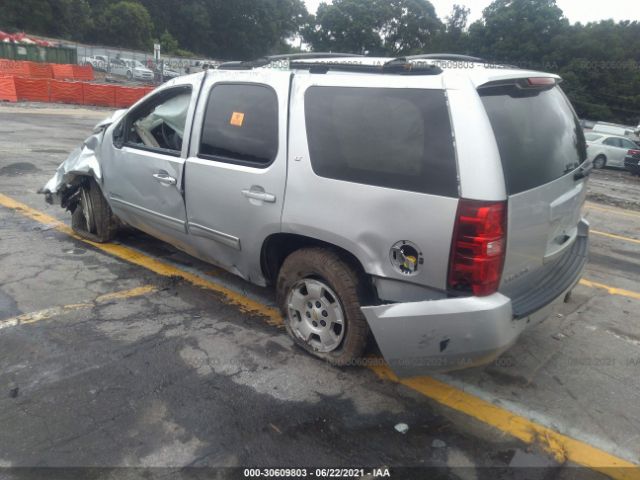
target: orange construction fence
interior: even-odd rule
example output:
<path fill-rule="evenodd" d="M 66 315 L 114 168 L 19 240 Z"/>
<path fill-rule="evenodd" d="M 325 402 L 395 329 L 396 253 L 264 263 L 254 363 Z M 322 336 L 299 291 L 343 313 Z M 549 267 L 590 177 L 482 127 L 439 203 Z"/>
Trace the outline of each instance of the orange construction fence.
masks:
<path fill-rule="evenodd" d="M 56 102 L 87 105 L 127 108 L 153 90 L 155 87 L 127 87 L 115 85 L 107 85 L 76 81 L 64 81 L 45 78 L 30 78 L 22 76 L 0 74 L 0 101 L 16 102 L 20 100 L 44 102 Z"/>
<path fill-rule="evenodd" d="M 60 80 L 76 80 L 91 81 L 95 79 L 93 69 L 89 64 L 85 66 L 66 64 L 53 64 L 28 61 L 19 61 L 0 59 L 0 74 L 53 79 Z"/>

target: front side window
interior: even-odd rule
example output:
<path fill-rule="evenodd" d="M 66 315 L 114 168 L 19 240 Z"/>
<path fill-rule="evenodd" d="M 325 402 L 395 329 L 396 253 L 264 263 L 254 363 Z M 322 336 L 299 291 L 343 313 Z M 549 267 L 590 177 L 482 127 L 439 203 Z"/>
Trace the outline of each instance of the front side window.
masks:
<path fill-rule="evenodd" d="M 423 89 L 328 87 L 310 87 L 305 94 L 305 113 L 308 144 L 312 168 L 317 175 L 334 179 L 390 188 L 454 197 L 458 197 L 457 170 L 449 115 L 444 91 Z"/>
<path fill-rule="evenodd" d="M 179 155 L 182 149 L 187 113 L 191 98 L 191 87 L 181 88 L 160 92 L 130 113 L 127 118 L 125 144 L 130 147 L 145 149 L 158 150 L 175 155 Z"/>
<path fill-rule="evenodd" d="M 278 151 L 278 112 L 277 97 L 275 91 L 269 87 L 257 84 L 217 84 L 211 90 L 204 117 L 199 153 L 200 158 L 259 167 L 267 167 L 275 158 Z"/>

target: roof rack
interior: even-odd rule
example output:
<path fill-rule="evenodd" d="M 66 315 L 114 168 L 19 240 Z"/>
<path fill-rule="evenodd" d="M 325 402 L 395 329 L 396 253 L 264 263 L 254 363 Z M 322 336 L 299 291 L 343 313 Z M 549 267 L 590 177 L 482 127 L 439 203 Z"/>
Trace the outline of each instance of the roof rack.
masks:
<path fill-rule="evenodd" d="M 265 57 L 270 60 L 297 59 L 312 59 L 317 58 L 317 59 L 337 57 L 362 57 L 362 55 L 349 53 L 329 52 L 305 52 L 301 53 L 283 54 L 276 55 L 272 55 Z"/>
<path fill-rule="evenodd" d="M 320 59 L 336 57 L 361 57 L 361 55 L 347 53 L 327 52 L 306 52 L 304 53 L 285 54 L 277 55 L 272 55 L 249 61 L 233 61 L 225 62 L 219 65 L 217 69 L 234 70 L 248 70 L 265 66 L 273 62 L 281 60 L 285 60 Z"/>
<path fill-rule="evenodd" d="M 357 63 L 333 62 L 309 62 L 301 61 L 295 62 L 290 62 L 290 69 L 305 69 L 312 73 L 326 73 L 329 71 L 338 71 L 360 73 L 393 74 L 402 75 L 436 75 L 442 73 L 442 69 L 438 66 L 429 64 L 421 65 L 417 65 L 410 62 L 404 57 L 398 57 L 380 65 L 376 65 Z"/>
<path fill-rule="evenodd" d="M 410 60 L 417 60 L 421 59 L 438 60 L 463 61 L 476 62 L 486 62 L 482 58 L 465 55 L 458 54 L 440 53 L 434 53 L 432 54 L 423 54 L 408 56 L 407 59 Z"/>

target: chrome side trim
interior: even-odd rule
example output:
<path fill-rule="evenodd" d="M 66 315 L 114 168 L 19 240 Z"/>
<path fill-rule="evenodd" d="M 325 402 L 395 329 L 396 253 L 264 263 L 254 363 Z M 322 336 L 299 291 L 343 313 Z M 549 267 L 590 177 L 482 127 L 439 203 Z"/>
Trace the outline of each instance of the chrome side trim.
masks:
<path fill-rule="evenodd" d="M 188 233 L 192 235 L 209 239 L 216 241 L 237 250 L 241 250 L 240 239 L 231 235 L 211 229 L 207 227 L 195 223 L 187 222 Z"/>

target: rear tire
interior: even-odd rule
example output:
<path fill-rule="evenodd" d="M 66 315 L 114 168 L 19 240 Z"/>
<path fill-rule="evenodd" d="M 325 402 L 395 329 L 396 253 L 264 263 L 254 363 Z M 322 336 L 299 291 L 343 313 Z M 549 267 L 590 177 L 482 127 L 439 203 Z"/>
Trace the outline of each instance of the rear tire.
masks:
<path fill-rule="evenodd" d="M 361 356 L 367 344 L 369 329 L 365 318 L 360 309 L 363 285 L 359 273 L 336 253 L 325 248 L 304 248 L 294 252 L 286 258 L 279 273 L 277 283 L 277 300 L 285 321 L 287 331 L 296 344 L 313 355 L 334 365 L 343 366 L 351 364 Z"/>
<path fill-rule="evenodd" d="M 89 178 L 79 187 L 79 198 L 76 206 L 72 214 L 72 228 L 78 235 L 89 240 L 100 243 L 104 243 L 113 240 L 118 230 L 118 222 L 102 193 L 101 189 L 93 178 Z"/>
<path fill-rule="evenodd" d="M 603 155 L 598 155 L 593 161 L 593 167 L 597 169 L 603 169 L 606 164 L 606 157 Z"/>

